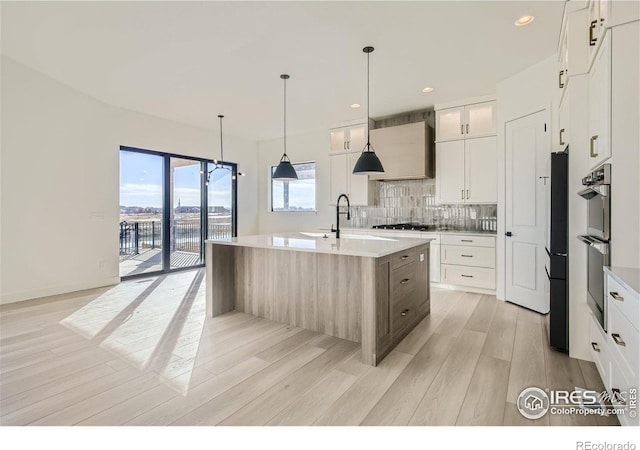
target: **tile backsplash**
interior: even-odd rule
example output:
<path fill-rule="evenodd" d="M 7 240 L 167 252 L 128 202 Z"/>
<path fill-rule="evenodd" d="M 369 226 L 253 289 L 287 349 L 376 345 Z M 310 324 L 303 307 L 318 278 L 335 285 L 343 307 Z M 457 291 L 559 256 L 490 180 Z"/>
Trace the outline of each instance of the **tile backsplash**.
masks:
<path fill-rule="evenodd" d="M 437 205 L 435 199 L 435 180 L 431 179 L 424 180 L 411 180 L 376 182 L 377 193 L 376 198 L 380 199 L 378 206 L 352 206 L 352 216 L 350 226 L 365 228 L 370 228 L 375 225 L 399 223 L 409 223 L 430 224 L 451 229 L 471 231 L 495 231 L 497 227 L 497 206 L 493 204 L 473 205 L 469 204 L 461 205 Z"/>

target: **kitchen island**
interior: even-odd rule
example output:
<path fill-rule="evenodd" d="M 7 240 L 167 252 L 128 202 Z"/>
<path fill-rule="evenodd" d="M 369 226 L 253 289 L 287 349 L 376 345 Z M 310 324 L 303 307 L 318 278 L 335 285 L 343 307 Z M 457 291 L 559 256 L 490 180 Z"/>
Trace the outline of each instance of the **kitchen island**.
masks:
<path fill-rule="evenodd" d="M 429 263 L 430 240 L 426 239 L 401 238 L 345 234 L 338 240 L 332 234 L 299 232 L 237 237 L 229 240 L 206 241 L 206 294 L 207 316 L 214 317 L 234 310 L 360 343 L 362 350 L 362 362 L 376 366 L 430 311 Z"/>

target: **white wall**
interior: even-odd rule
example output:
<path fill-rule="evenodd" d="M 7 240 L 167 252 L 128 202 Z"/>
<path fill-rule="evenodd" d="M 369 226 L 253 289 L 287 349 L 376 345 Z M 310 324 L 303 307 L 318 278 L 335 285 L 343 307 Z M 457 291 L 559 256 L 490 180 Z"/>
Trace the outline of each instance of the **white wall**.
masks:
<path fill-rule="evenodd" d="M 319 228 L 329 228 L 335 221 L 335 207 L 329 206 L 330 184 L 329 161 L 328 151 L 329 147 L 329 133 L 328 128 L 297 135 L 287 136 L 287 152 L 293 163 L 312 161 L 316 161 L 316 212 L 272 212 L 270 208 L 270 174 L 271 166 L 277 165 L 283 153 L 283 138 L 258 142 L 259 186 L 259 200 L 258 221 L 260 234 L 287 231 L 315 230 Z M 348 221 L 342 224 L 347 227 Z"/>
<path fill-rule="evenodd" d="M 119 146 L 123 145 L 187 155 L 214 158 L 219 150 L 217 133 L 106 105 L 2 55 L 1 224 L 1 271 L 0 304 L 111 284 L 118 282 L 119 166 Z M 229 160 L 239 163 L 240 170 L 249 174 L 239 179 L 239 234 L 253 234 L 257 229 L 257 159 L 255 142 L 225 135 L 225 144 Z M 225 111 L 211 111 L 213 117 Z"/>

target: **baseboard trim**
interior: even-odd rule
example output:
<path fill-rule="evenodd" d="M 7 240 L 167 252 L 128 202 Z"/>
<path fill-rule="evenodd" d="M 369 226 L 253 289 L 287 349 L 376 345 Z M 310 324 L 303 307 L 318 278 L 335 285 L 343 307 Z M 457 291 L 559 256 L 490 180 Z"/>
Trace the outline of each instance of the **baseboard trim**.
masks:
<path fill-rule="evenodd" d="M 485 289 L 472 287 L 453 285 L 440 283 L 430 282 L 433 287 L 452 290 L 463 291 L 467 292 L 483 294 L 488 295 L 496 295 L 496 290 Z"/>
<path fill-rule="evenodd" d="M 90 282 L 67 285 L 56 286 L 31 290 L 15 293 L 3 294 L 0 298 L 0 305 L 10 304 L 45 297 L 75 292 L 89 289 L 115 285 L 120 283 L 120 277 L 112 277 L 104 279 Z"/>

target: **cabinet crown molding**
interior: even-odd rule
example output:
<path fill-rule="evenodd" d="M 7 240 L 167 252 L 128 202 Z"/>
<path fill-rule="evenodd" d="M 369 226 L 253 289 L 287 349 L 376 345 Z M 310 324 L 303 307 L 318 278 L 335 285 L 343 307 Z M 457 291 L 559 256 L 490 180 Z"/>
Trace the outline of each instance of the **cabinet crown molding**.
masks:
<path fill-rule="evenodd" d="M 448 102 L 439 103 L 434 105 L 434 109 L 437 111 L 439 110 L 470 105 L 478 103 L 482 103 L 492 101 L 496 101 L 496 94 L 491 94 L 489 95 L 466 98 Z"/>

